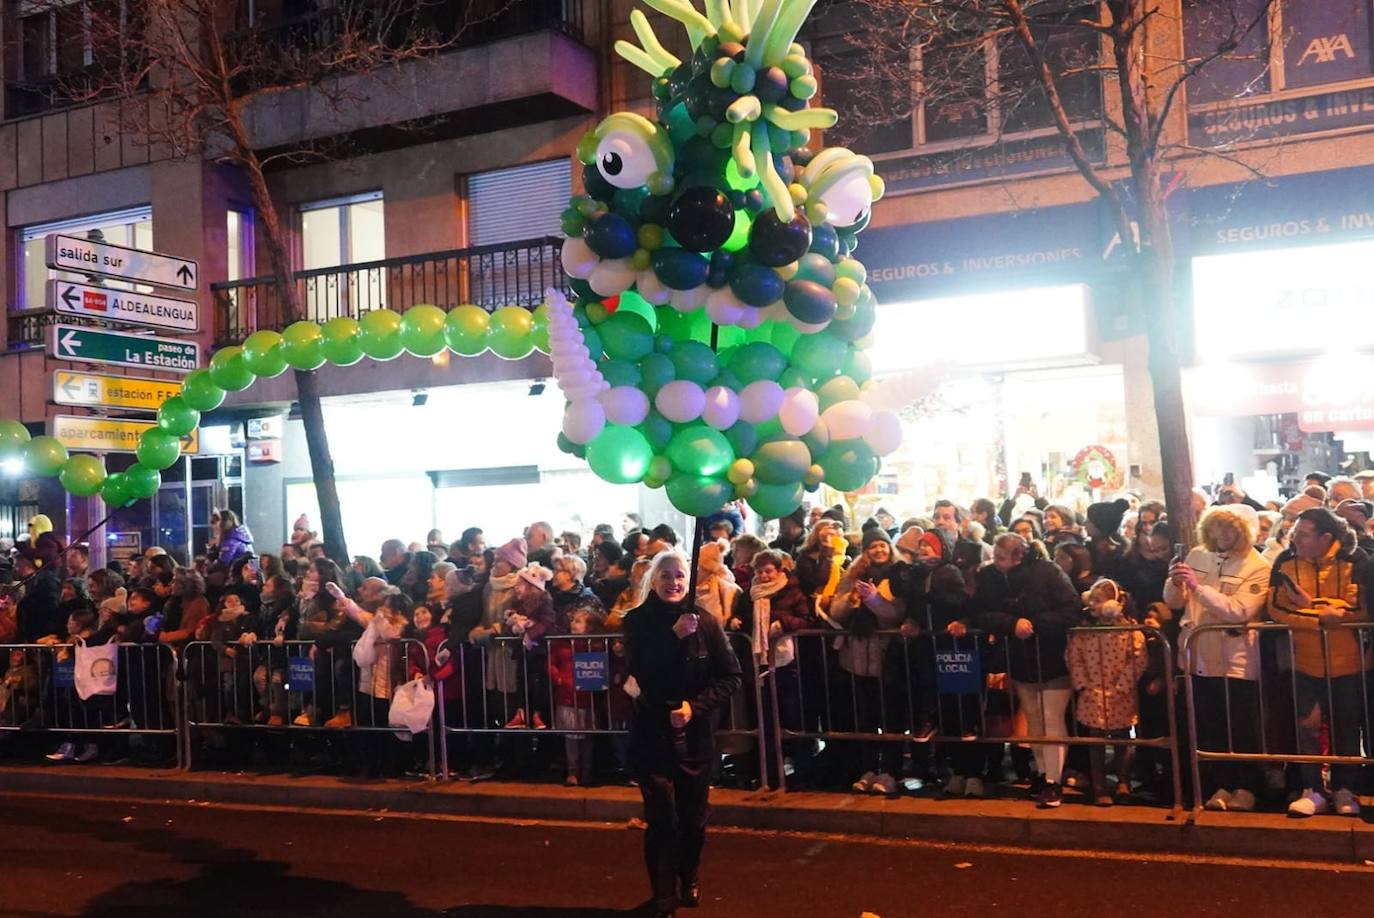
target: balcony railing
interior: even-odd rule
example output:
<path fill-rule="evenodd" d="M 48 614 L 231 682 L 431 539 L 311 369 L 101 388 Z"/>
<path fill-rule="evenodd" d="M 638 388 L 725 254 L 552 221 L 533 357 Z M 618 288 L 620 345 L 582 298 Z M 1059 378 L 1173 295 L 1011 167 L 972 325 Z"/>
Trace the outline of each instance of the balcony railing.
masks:
<path fill-rule="evenodd" d="M 211 285 L 214 302 L 216 347 L 238 343 L 256 330 L 280 330 L 297 318 L 320 323 L 339 316 L 356 318 L 369 311 L 385 308 L 401 311 L 418 304 L 434 304 L 446 310 L 462 304 L 474 304 L 492 310 L 509 304 L 533 308 L 543 302 L 547 287 L 567 288 L 560 257 L 562 240 L 556 236 L 543 238 L 296 272 L 291 277 L 303 315 L 290 316 L 274 277 L 260 277 Z"/>
<path fill-rule="evenodd" d="M 344 0 L 325 9 L 250 25 L 223 37 L 228 60 L 246 68 L 238 80 L 243 89 L 280 82 L 305 68 L 314 71 L 336 56 L 329 53 L 346 40 L 358 44 L 357 54 L 384 59 L 388 53 L 414 47 L 417 40 L 441 50 L 473 46 L 538 31 L 555 30 L 581 41 L 583 32 L 583 0 L 416 0 L 377 4 L 371 0 Z"/>

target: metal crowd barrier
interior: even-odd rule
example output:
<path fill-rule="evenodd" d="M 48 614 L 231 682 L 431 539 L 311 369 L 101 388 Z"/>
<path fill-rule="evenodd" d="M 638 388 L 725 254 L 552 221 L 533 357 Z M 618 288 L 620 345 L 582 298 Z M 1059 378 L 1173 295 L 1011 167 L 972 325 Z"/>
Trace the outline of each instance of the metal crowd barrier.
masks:
<path fill-rule="evenodd" d="M 376 698 L 369 705 L 359 686 L 360 668 L 352 657 L 357 640 L 340 641 L 297 640 L 281 642 L 230 643 L 219 649 L 210 641 L 190 641 L 183 650 L 184 680 L 182 714 L 185 768 L 191 768 L 195 731 L 216 730 L 283 733 L 288 736 L 307 734 L 380 734 L 400 732 L 387 723 L 391 697 Z M 429 655 L 421 641 L 409 638 L 375 643 L 379 655 L 387 652 L 392 692 L 411 680 L 413 673 L 430 673 Z M 431 778 L 437 775 L 435 728 L 438 719 L 432 717 L 424 736 L 428 745 L 428 771 Z M 441 704 L 436 692 L 436 709 Z"/>
<path fill-rule="evenodd" d="M 97 736 L 179 736 L 178 658 L 174 647 L 158 644 L 118 644 L 115 661 L 116 692 L 81 700 L 75 686 L 75 647 L 71 644 L 0 644 L 4 676 L 0 699 L 0 732 L 37 732 L 82 737 L 91 742 Z M 177 741 L 177 765 L 183 767 L 182 744 Z"/>
<path fill-rule="evenodd" d="M 1370 698 L 1370 680 L 1374 658 L 1374 622 L 1348 622 L 1319 627 L 1315 633 L 1321 644 L 1324 675 L 1307 677 L 1320 681 L 1316 702 L 1325 701 L 1325 709 L 1301 711 L 1295 630 L 1285 623 L 1251 622 L 1242 624 L 1210 624 L 1193 627 L 1181 642 L 1190 743 L 1194 812 L 1202 811 L 1206 796 L 1202 791 L 1202 764 L 1211 763 L 1295 764 L 1338 767 L 1374 765 L 1374 719 Z M 1255 703 L 1251 711 L 1243 698 L 1234 698 L 1246 690 L 1234 683 L 1248 681 L 1234 678 L 1223 681 L 1221 710 L 1198 711 L 1197 687 L 1192 676 L 1200 643 L 1209 638 L 1235 638 L 1254 634 L 1249 652 L 1256 655 Z M 1346 677 L 1332 677 L 1331 637 L 1340 631 L 1355 634 L 1360 668 Z M 1338 679 L 1351 679 L 1358 683 L 1359 697 L 1354 713 L 1358 722 L 1335 716 Z M 1199 737 L 1199 718 L 1222 718 L 1225 730 L 1224 748 L 1200 748 L 1221 745 L 1220 741 L 1203 743 Z M 1300 752 L 1300 734 L 1306 728 L 1327 751 Z M 1247 743 L 1245 735 L 1237 740 L 1238 722 L 1243 716 L 1252 722 L 1247 726 L 1256 735 Z M 1363 754 L 1339 754 L 1337 748 L 1351 744 Z"/>
<path fill-rule="evenodd" d="M 546 635 L 535 649 L 525 648 L 521 637 L 498 637 L 475 643 L 464 643 L 451 659 L 454 685 L 461 687 L 462 697 L 452 706 L 445 681 L 436 679 L 436 702 L 441 736 L 466 735 L 519 735 L 535 731 L 553 735 L 628 736 L 632 700 L 622 689 L 627 672 L 621 634 Z M 764 722 L 765 700 L 761 679 L 748 679 L 720 716 L 717 738 L 731 737 L 756 744 L 761 775 L 767 775 L 768 753 L 758 726 Z M 560 651 L 571 655 L 573 686 L 571 711 L 577 712 L 560 724 L 556 688 L 548 667 Z M 747 636 L 727 631 L 727 637 L 745 669 L 752 659 L 752 647 Z M 439 743 L 439 773 L 447 780 L 450 776 L 447 742 Z M 456 710 L 457 722 L 449 722 L 448 708 Z M 523 724 L 513 724 L 517 711 L 524 714 Z M 542 726 L 535 726 L 534 714 L 537 710 Z M 442 643 L 440 651 L 449 650 L 449 642 Z"/>
<path fill-rule="evenodd" d="M 1134 624 L 1070 628 L 1064 641 L 1096 641 L 1100 653 L 1114 634 L 1141 633 L 1147 637 L 1144 652 L 1159 661 L 1165 717 L 1161 735 L 1144 737 L 1140 721 L 1109 736 L 1086 733 L 1075 720 L 1073 700 L 1063 714 L 1066 729 L 1062 735 L 1047 731 L 1039 736 L 1014 729 L 1023 711 L 1007 666 L 1006 651 L 1019 639 L 970 629 L 961 637 L 927 630 L 910 637 L 893 628 L 859 636 L 848 630 L 820 629 L 790 632 L 796 648 L 793 663 L 769 671 L 780 715 L 782 741 L 795 740 L 962 743 L 1156 748 L 1167 752 L 1177 813 L 1182 798 L 1173 652 L 1168 640 L 1158 628 Z M 863 645 L 870 673 L 862 676 L 841 664 L 840 646 L 849 641 L 875 642 Z M 1104 685 L 1088 686 L 1087 693 L 1098 692 L 1104 701 L 1113 690 Z M 1036 666 L 1041 633 L 1027 639 L 1036 645 Z M 1042 693 L 1041 723 L 1046 720 Z"/>

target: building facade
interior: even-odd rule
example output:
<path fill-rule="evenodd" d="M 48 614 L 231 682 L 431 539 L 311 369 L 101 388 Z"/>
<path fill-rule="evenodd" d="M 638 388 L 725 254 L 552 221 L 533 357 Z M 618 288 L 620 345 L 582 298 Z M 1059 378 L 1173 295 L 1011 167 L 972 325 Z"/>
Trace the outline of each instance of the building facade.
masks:
<path fill-rule="evenodd" d="M 1160 488 L 1158 449 L 1140 313 L 1112 223 L 1035 107 L 1003 113 L 986 97 L 939 103 L 919 98 L 912 110 L 881 124 L 843 122 L 826 143 L 844 142 L 873 157 L 889 188 L 859 246 L 881 302 L 874 370 L 895 372 L 938 361 L 957 368 L 938 405 L 912 405 L 905 445 L 865 495 L 902 515 L 926 508 L 936 496 L 998 495 L 1026 472 L 1051 493 Z M 1368 460 L 1374 405 L 1352 381 L 1365 378 L 1358 308 L 1374 291 L 1359 269 L 1374 232 L 1374 71 L 1369 0 L 1281 0 L 1242 56 L 1188 86 L 1168 128 L 1176 145 L 1170 203 L 1191 340 L 1188 395 L 1199 481 L 1233 475 L 1260 492 L 1292 483 L 1305 469 Z M 266 153 L 335 140 L 329 161 L 272 167 L 269 185 L 291 235 L 296 288 L 311 320 L 424 303 L 534 306 L 562 280 L 558 216 L 581 181 L 574 153 L 579 138 L 611 110 L 651 111 L 647 79 L 611 54 L 613 40 L 630 36 L 629 0 L 518 0 L 429 56 L 345 78 L 347 105 L 327 105 L 307 90 L 279 94 L 249 113 L 255 145 Z M 0 360 L 0 417 L 21 419 L 36 433 L 86 408 L 55 404 L 56 373 L 83 368 L 48 356 L 45 340 L 58 317 L 47 300 L 43 239 L 59 232 L 196 259 L 202 279 L 197 340 L 205 352 L 283 324 L 245 180 L 234 168 L 148 142 L 110 102 L 74 105 L 56 88 L 75 58 L 59 7 L 18 3 L 6 23 L 0 170 L 6 217 L 0 276 L 8 300 Z M 585 530 L 628 513 L 671 519 L 659 492 L 606 485 L 553 444 L 562 407 L 541 356 L 506 362 L 492 356 L 413 358 L 318 370 L 351 550 L 371 554 L 381 539 L 473 525 L 504 535 L 534 518 Z M 188 558 L 204 547 L 213 508 L 240 511 L 265 551 L 285 539 L 298 515 L 318 519 L 291 373 L 238 392 L 204 421 L 198 451 L 168 472 L 157 500 L 115 514 L 106 527 L 111 553 L 159 543 Z M 24 516 L 41 508 L 74 537 L 106 516 L 97 499 L 69 499 L 51 482 L 0 475 L 0 538 L 21 532 Z M 826 99 L 844 114 L 854 106 L 845 71 L 854 12 L 837 3 L 807 33 Z M 1124 152 L 1101 118 L 1112 116 L 1112 94 L 1094 78 L 1074 84 L 1072 106 L 1087 146 L 1113 180 L 1125 180 Z M 305 14 L 244 2 L 233 30 L 283 42 L 327 40 L 332 3 Z M 1186 59 L 1207 29 L 1208 3 L 1169 0 L 1150 35 L 1161 54 Z M 111 454 L 112 471 L 133 458 Z"/>

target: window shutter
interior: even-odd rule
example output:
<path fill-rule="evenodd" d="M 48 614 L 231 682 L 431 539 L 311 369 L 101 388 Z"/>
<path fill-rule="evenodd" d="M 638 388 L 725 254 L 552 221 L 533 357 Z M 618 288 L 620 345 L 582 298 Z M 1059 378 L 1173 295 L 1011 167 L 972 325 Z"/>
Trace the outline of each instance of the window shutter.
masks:
<path fill-rule="evenodd" d="M 470 245 L 477 246 L 504 243 L 550 235 L 561 235 L 560 214 L 567 207 L 571 186 L 569 159 L 559 159 L 530 165 L 473 174 L 467 179 L 467 194 Z"/>

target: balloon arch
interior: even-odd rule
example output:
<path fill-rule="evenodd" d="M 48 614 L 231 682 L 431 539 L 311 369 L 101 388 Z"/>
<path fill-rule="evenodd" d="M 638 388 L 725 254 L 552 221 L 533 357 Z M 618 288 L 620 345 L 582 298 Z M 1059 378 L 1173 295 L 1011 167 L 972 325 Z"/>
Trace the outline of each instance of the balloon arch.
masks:
<path fill-rule="evenodd" d="M 562 259 L 573 300 L 554 290 L 539 309 L 415 306 L 401 313 L 389 310 L 254 333 L 240 345 L 222 348 L 157 410 L 157 426 L 142 434 L 133 467 L 110 475 L 95 455 L 70 455 L 53 437 L 32 437 L 17 421 L 0 421 L 0 458 L 21 457 L 32 474 L 55 477 L 74 496 L 100 495 L 111 508 L 155 495 L 162 471 L 178 459 L 181 439 L 232 392 L 286 371 L 443 352 L 520 359 L 536 349 L 551 355 L 555 378 L 567 402 L 558 444 L 608 482 L 663 487 L 676 509 L 699 518 L 741 498 L 765 519 L 785 516 L 822 482 L 843 492 L 862 488 L 901 441 L 893 387 L 875 384 L 868 355 L 877 309 L 864 266 L 852 256 L 884 186 L 869 159 L 845 149 L 815 146 L 811 131 L 835 125 L 837 112 L 809 104 L 818 87 L 811 63 L 795 39 L 816 0 L 706 0 L 703 13 L 689 0 L 644 0 L 685 29 L 692 52 L 686 61 L 665 49 L 642 10 L 630 13 L 638 45 L 618 40 L 616 53 L 651 76 L 656 119 L 622 111 L 608 116 L 578 144 L 583 188 L 562 214 Z"/>

